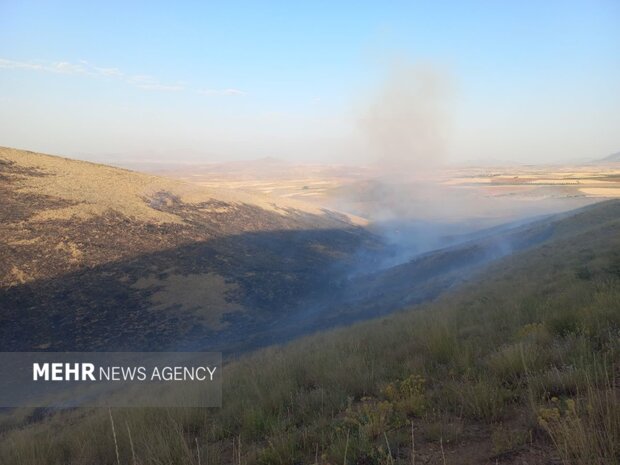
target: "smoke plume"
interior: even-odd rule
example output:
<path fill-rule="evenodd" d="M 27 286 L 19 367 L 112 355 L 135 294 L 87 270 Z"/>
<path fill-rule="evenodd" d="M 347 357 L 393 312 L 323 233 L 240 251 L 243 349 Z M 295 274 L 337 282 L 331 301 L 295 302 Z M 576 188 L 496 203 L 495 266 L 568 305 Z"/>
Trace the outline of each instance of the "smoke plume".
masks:
<path fill-rule="evenodd" d="M 444 159 L 449 134 L 449 108 L 450 93 L 449 78 L 437 68 L 429 65 L 400 63 L 392 67 L 383 86 L 378 90 L 359 122 L 359 126 L 368 144 L 372 161 L 378 164 L 384 174 L 406 177 L 436 168 Z"/>

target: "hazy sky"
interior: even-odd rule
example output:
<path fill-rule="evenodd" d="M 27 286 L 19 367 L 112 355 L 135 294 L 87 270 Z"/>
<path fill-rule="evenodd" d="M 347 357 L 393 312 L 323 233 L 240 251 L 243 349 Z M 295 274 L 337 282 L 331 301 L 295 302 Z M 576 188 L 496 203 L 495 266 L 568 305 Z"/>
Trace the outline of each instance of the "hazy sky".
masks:
<path fill-rule="evenodd" d="M 426 69 L 442 79 L 441 112 L 442 155 L 448 160 L 489 159 L 541 162 L 600 157 L 620 150 L 620 1 L 561 1 L 295 2 L 185 2 L 171 6 L 175 2 L 42 2 L 0 0 L 0 145 L 99 160 L 126 158 L 183 161 L 209 161 L 275 156 L 299 161 L 366 162 L 374 148 L 367 143 L 368 115 L 393 69 L 403 65 Z M 415 111 L 414 125 L 425 116 Z M 404 104 L 418 105 L 414 98 Z"/>

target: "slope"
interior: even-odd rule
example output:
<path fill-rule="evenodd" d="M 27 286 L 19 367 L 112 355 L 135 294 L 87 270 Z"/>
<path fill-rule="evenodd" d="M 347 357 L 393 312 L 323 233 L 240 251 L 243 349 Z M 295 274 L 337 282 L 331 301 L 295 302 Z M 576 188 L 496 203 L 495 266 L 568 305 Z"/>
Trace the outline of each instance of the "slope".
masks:
<path fill-rule="evenodd" d="M 550 221 L 553 231 L 543 242 L 498 260 L 466 278 L 463 285 L 437 299 L 383 319 L 309 337 L 282 347 L 263 350 L 226 365 L 223 409 L 170 411 L 114 410 L 117 424 L 126 424 L 127 431 L 118 434 L 120 460 L 130 461 L 132 456 L 141 463 L 331 463 L 530 464 L 568 463 L 581 465 L 608 464 L 619 462 L 620 424 L 619 394 L 620 352 L 620 202 L 611 200 Z M 43 422 L 28 416 L 18 429 L 3 432 L 0 454 L 3 464 L 114 463 L 116 459 L 108 412 L 69 412 L 46 416 Z"/>
<path fill-rule="evenodd" d="M 329 281 L 332 270 L 352 260 L 359 247 L 377 247 L 379 241 L 360 227 L 358 219 L 295 202 L 275 201 L 267 197 L 234 191 L 202 189 L 185 183 L 101 165 L 6 148 L 0 148 L 0 195 L 4 203 L 0 213 L 0 333 L 4 350 L 51 349 L 78 350 L 168 347 L 204 337 L 239 320 L 240 325 L 268 319 Z"/>

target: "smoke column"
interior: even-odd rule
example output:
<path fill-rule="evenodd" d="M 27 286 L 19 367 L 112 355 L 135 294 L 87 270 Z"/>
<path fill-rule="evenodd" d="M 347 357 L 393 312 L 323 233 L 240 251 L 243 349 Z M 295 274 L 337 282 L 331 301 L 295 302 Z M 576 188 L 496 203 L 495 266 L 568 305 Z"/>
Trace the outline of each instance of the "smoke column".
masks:
<path fill-rule="evenodd" d="M 418 64 L 414 65 L 401 63 L 393 66 L 383 87 L 378 91 L 359 121 L 359 126 L 368 144 L 372 161 L 378 164 L 383 175 L 402 177 L 416 176 L 426 171 L 435 169 L 444 160 L 449 130 L 448 110 L 450 95 L 448 78 L 435 67 Z"/>

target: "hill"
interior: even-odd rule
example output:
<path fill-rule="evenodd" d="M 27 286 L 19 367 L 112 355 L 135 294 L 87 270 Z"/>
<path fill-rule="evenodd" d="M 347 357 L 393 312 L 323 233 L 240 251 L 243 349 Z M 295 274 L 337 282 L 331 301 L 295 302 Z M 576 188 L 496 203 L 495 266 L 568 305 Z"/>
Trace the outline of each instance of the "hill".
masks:
<path fill-rule="evenodd" d="M 608 201 L 555 217 L 543 219 L 526 229 L 534 240 L 492 262 L 480 262 L 460 277 L 461 284 L 431 301 L 417 304 L 389 317 L 311 336 L 284 346 L 262 350 L 227 364 L 222 409 L 206 411 L 200 409 L 172 411 L 117 409 L 112 412 L 117 425 L 126 425 L 114 443 L 108 412 L 84 411 L 32 415 L 8 421 L 0 441 L 1 463 L 40 464 L 116 463 L 116 445 L 121 461 L 140 463 L 251 463 L 270 464 L 315 463 L 397 464 L 412 463 L 451 464 L 611 464 L 619 462 L 620 424 L 619 400 L 620 346 L 620 201 Z M 413 266 L 415 261 L 387 271 L 399 274 Z M 517 230 L 506 234 L 523 237 Z"/>
<path fill-rule="evenodd" d="M 5 350 L 118 350 L 207 349 L 236 353 L 292 339 L 307 333 L 380 315 L 433 298 L 463 282 L 462 278 L 509 252 L 530 247 L 548 238 L 548 226 L 527 226 L 479 234 L 476 239 L 424 254 L 404 264 L 401 250 L 393 250 L 361 226 L 359 219 L 296 202 L 221 188 L 213 189 L 111 167 L 11 149 L 0 149 L 1 187 L 6 206 L 0 226 L 0 300 L 4 306 L 0 315 L 0 339 Z"/>
<path fill-rule="evenodd" d="M 457 287 L 497 259 L 557 238 L 564 224 L 562 216 L 480 232 L 468 240 L 403 261 L 401 249 L 392 249 L 362 227 L 358 219 L 296 202 L 219 188 L 213 189 L 111 167 L 11 149 L 0 149 L 1 190 L 7 207 L 2 211 L 0 261 L 0 341 L 4 350 L 126 350 L 199 349 L 238 353 L 285 341 L 320 330 L 386 314 L 412 304 L 432 300 Z M 572 227 L 586 224 L 572 219 Z"/>
<path fill-rule="evenodd" d="M 598 163 L 615 163 L 620 162 L 620 152 L 616 152 L 616 153 L 611 154 L 599 160 L 598 159 Z"/>
<path fill-rule="evenodd" d="M 0 147 L 0 196 L 5 204 L 0 211 L 0 330 L 3 350 L 73 350 L 157 348 L 186 345 L 220 331 L 271 320 L 330 281 L 336 271 L 352 261 L 360 247 L 378 247 L 378 240 L 359 226 L 359 219 L 295 202 L 223 189 L 209 189 L 163 178 L 85 162 Z"/>

